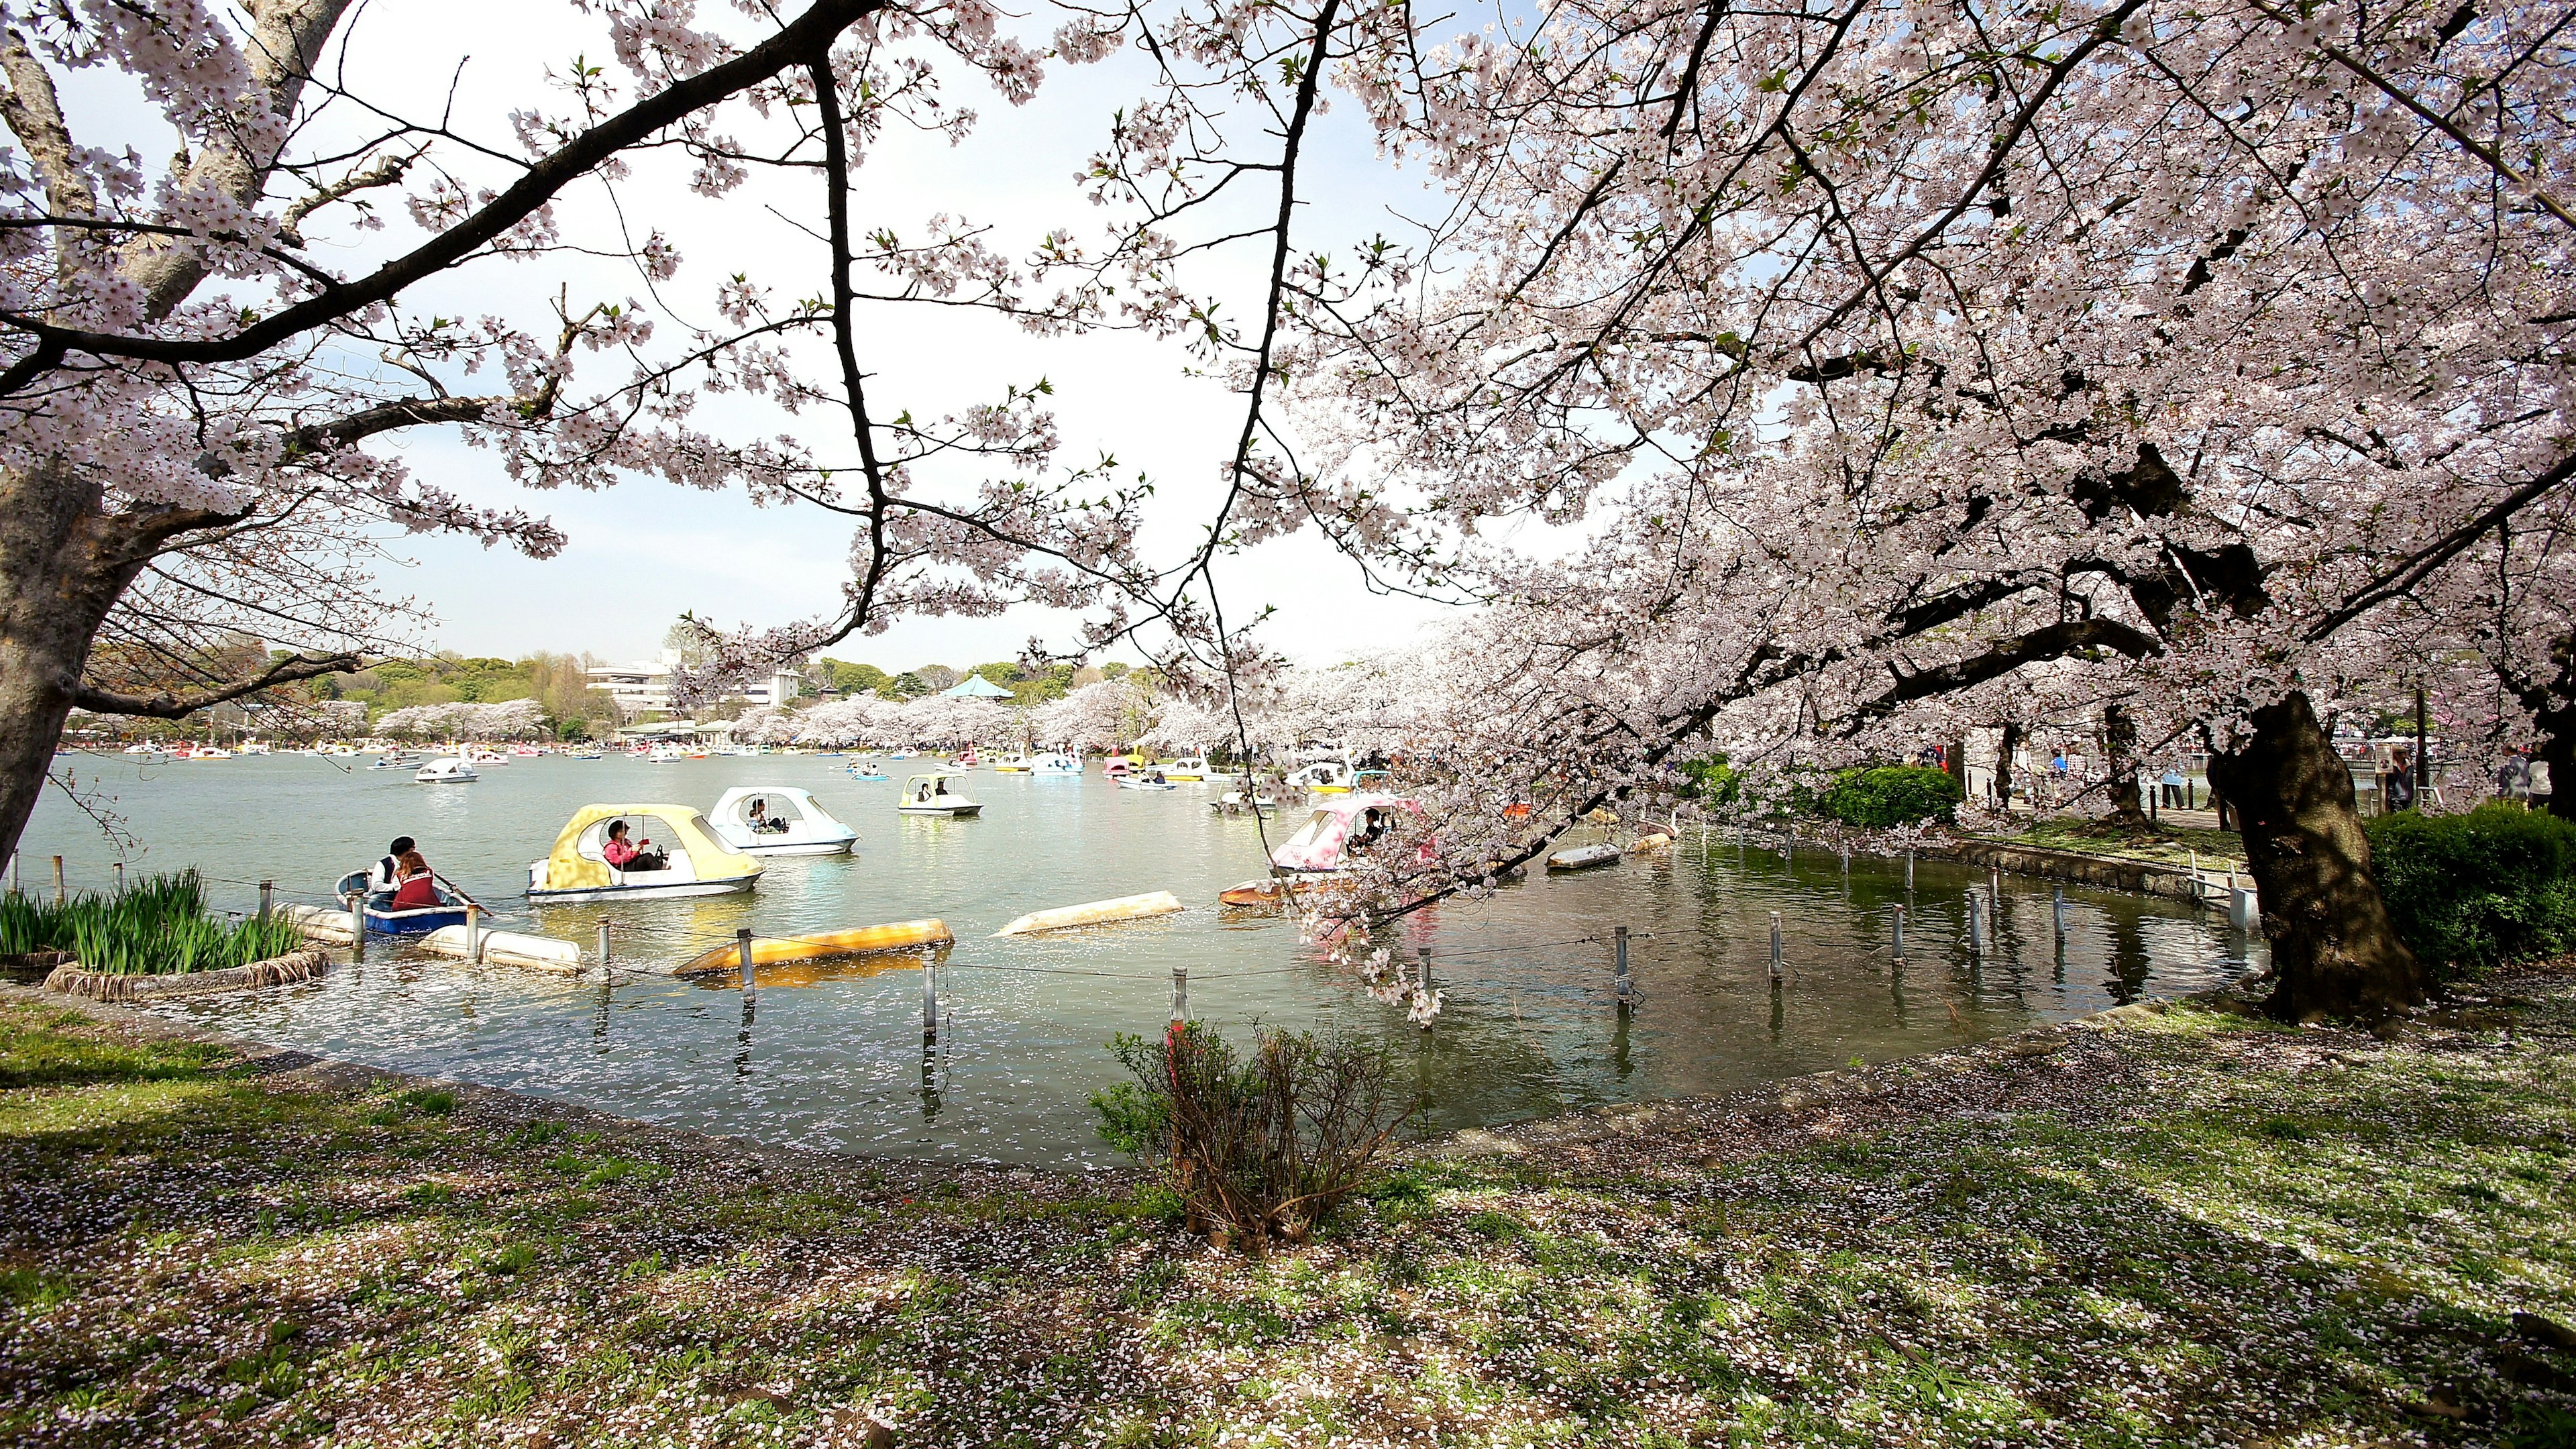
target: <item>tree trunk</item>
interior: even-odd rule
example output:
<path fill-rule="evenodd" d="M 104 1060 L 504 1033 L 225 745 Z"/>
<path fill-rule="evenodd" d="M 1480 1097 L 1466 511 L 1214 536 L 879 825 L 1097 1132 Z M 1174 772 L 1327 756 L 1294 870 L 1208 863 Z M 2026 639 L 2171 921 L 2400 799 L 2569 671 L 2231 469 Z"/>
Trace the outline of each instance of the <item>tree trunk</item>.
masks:
<path fill-rule="evenodd" d="M 2125 830 L 2145 832 L 2154 826 L 2145 810 L 2139 786 L 2136 755 L 2137 729 L 2134 718 L 2116 704 L 2106 707 L 2103 719 L 2102 740 L 2111 782 L 2109 797 L 2114 822 Z"/>
<path fill-rule="evenodd" d="M 1999 808 L 2008 812 L 2014 781 L 2013 762 L 2022 740 L 2022 727 L 2019 721 L 2007 721 L 2001 727 L 1994 778 L 1994 788 Z"/>
<path fill-rule="evenodd" d="M 101 491 L 61 468 L 0 471 L 0 860 L 15 852 L 41 791 L 93 639 L 110 608 L 142 566 L 140 559 L 129 560 L 101 506 Z"/>
<path fill-rule="evenodd" d="M 2536 756 L 2547 767 L 2550 783 L 2547 806 L 2549 813 L 2563 819 L 2576 820 L 2576 706 L 2545 716 Z"/>
<path fill-rule="evenodd" d="M 2209 774 L 2237 814 L 2278 982 L 2266 1008 L 2285 1021 L 2325 1017 L 2376 1020 L 2423 1000 L 2428 986 L 2422 965 L 2398 937 L 2370 869 L 2370 853 L 2346 766 L 2322 730 L 2304 693 L 2294 693 L 2253 713 L 2254 735 L 2235 751 L 2211 755 Z"/>

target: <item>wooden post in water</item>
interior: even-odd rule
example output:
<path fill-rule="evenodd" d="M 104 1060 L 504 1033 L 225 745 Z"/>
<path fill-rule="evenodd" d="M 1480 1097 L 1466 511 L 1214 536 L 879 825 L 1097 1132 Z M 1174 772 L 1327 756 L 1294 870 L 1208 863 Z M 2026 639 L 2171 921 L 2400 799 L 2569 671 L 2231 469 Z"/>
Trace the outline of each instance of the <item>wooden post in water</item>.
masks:
<path fill-rule="evenodd" d="M 1794 823 L 1787 827 L 1783 852 L 1784 862 L 1793 862 L 1796 842 L 1796 833 Z"/>
<path fill-rule="evenodd" d="M 1618 1011 L 1625 1016 L 1633 1007 L 1633 992 L 1629 956 L 1629 927 L 1623 924 L 1614 927 L 1614 956 L 1615 992 Z"/>
<path fill-rule="evenodd" d="M 125 886 L 125 863 L 121 860 L 113 863 L 114 888 L 116 895 L 120 897 L 124 894 Z"/>
<path fill-rule="evenodd" d="M 345 898 L 348 909 L 353 962 L 363 962 L 366 940 L 366 921 L 363 908 L 365 896 L 363 891 L 351 891 Z"/>
<path fill-rule="evenodd" d="M 53 874 L 56 891 L 56 903 L 58 907 L 67 903 L 66 880 L 63 855 L 54 855 L 52 859 Z"/>
<path fill-rule="evenodd" d="M 1781 916 L 1777 910 L 1769 913 L 1769 944 L 1770 948 L 1769 967 L 1770 978 L 1775 984 L 1781 981 L 1784 975 L 1783 948 L 1783 934 Z"/>
<path fill-rule="evenodd" d="M 480 963 L 482 955 L 481 925 L 480 921 L 481 911 L 479 905 L 470 901 L 466 904 L 466 960 L 473 963 Z"/>
<path fill-rule="evenodd" d="M 1188 971 L 1185 963 L 1176 963 L 1173 969 L 1171 1020 L 1176 1027 L 1188 1021 Z"/>
<path fill-rule="evenodd" d="M 1841 872 L 1846 878 L 1849 873 L 1850 852 L 1848 846 L 1844 844 L 1839 851 Z"/>
<path fill-rule="evenodd" d="M 1905 854 L 1905 889 L 1909 894 L 1915 889 L 1915 853 L 1912 849 L 1908 849 Z"/>
<path fill-rule="evenodd" d="M 937 958 L 933 955 L 923 959 L 923 1040 L 925 1047 L 936 1045 L 939 1014 L 936 987 Z"/>
<path fill-rule="evenodd" d="M 756 993 L 751 929 L 747 927 L 737 929 L 736 935 L 741 989 L 747 994 Z"/>
<path fill-rule="evenodd" d="M 2062 946 L 2066 936 L 2065 895 L 2062 886 L 2053 887 L 2052 913 L 2055 937 L 2058 943 Z"/>
<path fill-rule="evenodd" d="M 1892 963 L 1894 968 L 1901 969 L 1905 959 L 1905 933 L 1906 909 L 1901 905 L 1894 908 L 1892 935 Z"/>
<path fill-rule="evenodd" d="M 259 896 L 258 919 L 263 926 L 270 920 L 273 906 L 273 881 L 264 880 L 259 883 Z M 118 892 L 122 895 L 123 883 L 123 867 L 120 861 L 116 867 Z"/>
<path fill-rule="evenodd" d="M 607 973 L 611 966 L 611 923 L 609 918 L 604 915 L 597 919 L 597 955 L 603 973 Z"/>
<path fill-rule="evenodd" d="M 1978 897 L 1972 888 L 1967 894 L 1968 916 L 1968 944 L 1972 955 L 1981 957 L 1985 951 L 1984 906 L 1982 898 Z"/>

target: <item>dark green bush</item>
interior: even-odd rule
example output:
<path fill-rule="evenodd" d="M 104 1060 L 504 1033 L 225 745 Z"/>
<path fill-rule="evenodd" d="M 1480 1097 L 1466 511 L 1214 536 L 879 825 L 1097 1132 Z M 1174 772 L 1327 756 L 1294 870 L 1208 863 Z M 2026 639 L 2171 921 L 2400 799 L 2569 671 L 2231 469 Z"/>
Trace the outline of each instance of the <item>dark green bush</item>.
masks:
<path fill-rule="evenodd" d="M 1890 828 L 1936 819 L 1949 822 L 1964 796 L 1957 781 L 1943 770 L 1914 766 L 1888 766 L 1851 769 L 1839 772 L 1820 800 L 1822 813 L 1843 824 L 1860 828 Z"/>
<path fill-rule="evenodd" d="M 1727 807 L 1737 803 L 1742 794 L 1742 776 L 1728 761 L 1727 755 L 1722 752 L 1683 762 L 1678 768 L 1684 779 L 1676 792 L 1681 798 L 1699 801 L 1713 807 Z"/>
<path fill-rule="evenodd" d="M 2368 821 L 2374 873 L 2401 937 L 2437 975 L 2576 950 L 2576 824 L 2505 802 L 2493 802 L 2463 815 L 2427 815 L 2408 810 Z"/>

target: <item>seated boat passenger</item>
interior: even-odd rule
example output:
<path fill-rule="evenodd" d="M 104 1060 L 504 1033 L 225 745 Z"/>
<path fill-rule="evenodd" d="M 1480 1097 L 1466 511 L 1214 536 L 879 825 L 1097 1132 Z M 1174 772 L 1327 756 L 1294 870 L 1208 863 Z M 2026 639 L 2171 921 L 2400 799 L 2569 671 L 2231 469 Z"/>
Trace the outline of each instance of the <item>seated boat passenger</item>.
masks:
<path fill-rule="evenodd" d="M 629 828 L 624 820 L 611 822 L 601 854 L 603 860 L 611 867 L 624 872 L 659 871 L 668 868 L 667 852 L 653 850 L 648 837 L 639 843 L 629 843 L 625 838 Z"/>
<path fill-rule="evenodd" d="M 782 817 L 768 816 L 765 809 L 765 799 L 755 798 L 750 804 L 746 822 L 753 833 L 786 833 L 790 828 L 789 822 Z"/>
<path fill-rule="evenodd" d="M 402 882 L 402 857 L 416 853 L 414 838 L 407 836 L 398 836 L 390 843 L 389 850 L 370 870 L 366 890 L 369 902 L 383 908 Z"/>
<path fill-rule="evenodd" d="M 398 862 L 399 882 L 391 900 L 391 909 L 398 911 L 434 907 L 440 904 L 435 888 L 433 872 L 423 856 L 416 849 L 404 853 Z"/>

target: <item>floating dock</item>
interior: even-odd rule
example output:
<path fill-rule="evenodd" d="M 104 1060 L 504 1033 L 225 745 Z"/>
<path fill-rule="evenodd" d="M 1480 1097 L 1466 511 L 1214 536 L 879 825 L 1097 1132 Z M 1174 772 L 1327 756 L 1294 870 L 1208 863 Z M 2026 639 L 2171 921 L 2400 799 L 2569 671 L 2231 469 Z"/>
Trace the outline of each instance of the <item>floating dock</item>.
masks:
<path fill-rule="evenodd" d="M 1170 891 L 1158 891 L 1029 913 L 1019 917 L 994 934 L 998 937 L 1031 934 L 1155 917 L 1181 912 L 1186 908 Z"/>
<path fill-rule="evenodd" d="M 754 967 L 812 961 L 949 944 L 955 940 L 950 930 L 940 918 L 925 919 L 782 938 L 754 937 L 751 946 Z M 740 969 L 740 945 L 727 944 L 709 951 L 674 969 L 674 975 L 700 975 Z"/>

